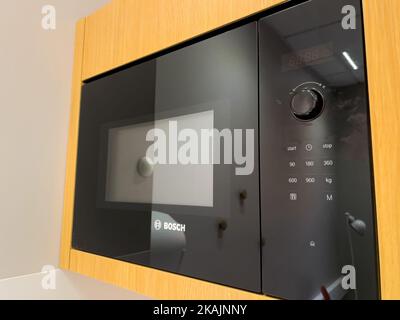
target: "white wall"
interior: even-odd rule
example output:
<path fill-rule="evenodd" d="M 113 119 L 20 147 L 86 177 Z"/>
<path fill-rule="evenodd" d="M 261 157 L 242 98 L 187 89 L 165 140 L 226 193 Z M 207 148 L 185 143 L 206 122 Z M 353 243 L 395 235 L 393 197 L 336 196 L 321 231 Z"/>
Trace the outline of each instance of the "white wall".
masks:
<path fill-rule="evenodd" d="M 119 288 L 103 283 L 94 280 L 84 276 L 60 270 L 56 270 L 54 274 L 54 282 L 50 281 L 46 278 L 48 274 L 37 273 L 13 278 L 0 280 L 0 300 L 79 300 L 141 300 L 146 298 L 130 291 Z M 42 283 L 46 284 L 44 289 Z"/>
<path fill-rule="evenodd" d="M 39 272 L 44 264 L 57 266 L 58 260 L 66 156 L 74 35 L 75 20 L 86 15 L 105 4 L 109 0 L 0 0 L 0 37 L 1 41 L 0 54 L 0 144 L 1 148 L 0 161 L 0 278 L 5 278 Z M 54 5 L 57 13 L 57 29 L 53 31 L 44 31 L 41 26 L 41 7 L 46 4 Z"/>

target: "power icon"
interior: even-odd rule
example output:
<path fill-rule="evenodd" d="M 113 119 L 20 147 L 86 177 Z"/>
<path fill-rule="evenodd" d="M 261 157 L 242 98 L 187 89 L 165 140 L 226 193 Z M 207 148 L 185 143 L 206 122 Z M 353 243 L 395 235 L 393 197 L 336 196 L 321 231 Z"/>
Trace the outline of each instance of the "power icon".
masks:
<path fill-rule="evenodd" d="M 313 148 L 312 144 L 307 144 L 305 147 L 306 151 L 311 151 Z"/>

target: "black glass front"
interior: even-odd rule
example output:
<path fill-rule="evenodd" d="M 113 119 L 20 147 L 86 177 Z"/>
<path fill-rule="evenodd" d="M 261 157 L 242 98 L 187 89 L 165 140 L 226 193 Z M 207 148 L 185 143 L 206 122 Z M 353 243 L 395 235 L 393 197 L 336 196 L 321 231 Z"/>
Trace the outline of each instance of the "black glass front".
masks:
<path fill-rule="evenodd" d="M 191 276 L 257 292 L 261 292 L 258 166 L 258 136 L 257 25 L 253 22 L 176 51 L 87 83 L 82 88 L 73 238 L 73 248 Z M 200 131 L 204 129 L 216 129 L 221 133 L 232 133 L 232 140 L 242 139 L 239 148 L 242 154 L 249 153 L 253 147 L 253 162 L 248 164 L 249 174 L 238 175 L 236 170 L 245 169 L 246 165 L 235 160 L 234 151 L 230 153 L 232 164 L 222 164 L 229 162 L 229 155 L 223 154 L 234 143 L 221 137 L 219 147 L 213 135 L 209 148 L 221 150 L 221 161 L 202 161 L 203 154 L 195 154 L 184 148 L 198 140 L 199 146 L 204 140 Z M 161 138 L 160 131 L 166 133 L 166 162 L 157 164 L 148 161 L 147 152 Z M 253 129 L 254 142 L 247 143 L 246 129 Z M 234 130 L 244 133 L 236 136 Z M 192 129 L 185 133 L 183 129 Z"/>
<path fill-rule="evenodd" d="M 378 295 L 374 210 L 373 202 L 369 134 L 368 99 L 366 81 L 363 38 L 362 9 L 358 0 L 314 0 L 262 19 L 259 23 L 260 57 L 260 115 L 261 197 L 262 229 L 265 245 L 263 249 L 263 292 L 277 296 L 293 299 L 376 299 Z"/>
<path fill-rule="evenodd" d="M 378 287 L 369 131 L 368 107 L 360 0 L 312 0 L 260 18 L 255 17 L 239 26 L 176 50 L 87 81 L 82 88 L 72 245 L 75 249 L 252 291 L 290 299 L 374 299 L 378 297 Z"/>

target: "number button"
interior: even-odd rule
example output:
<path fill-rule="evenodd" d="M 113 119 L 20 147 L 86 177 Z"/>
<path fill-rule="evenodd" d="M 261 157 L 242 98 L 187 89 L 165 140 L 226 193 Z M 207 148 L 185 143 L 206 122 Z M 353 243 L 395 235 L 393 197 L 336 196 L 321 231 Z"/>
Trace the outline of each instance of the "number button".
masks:
<path fill-rule="evenodd" d="M 323 166 L 326 167 L 333 167 L 334 165 L 334 161 L 332 160 L 323 160 Z"/>
<path fill-rule="evenodd" d="M 306 160 L 305 162 L 305 166 L 308 167 L 314 167 L 315 165 L 315 161 L 313 160 Z"/>
<path fill-rule="evenodd" d="M 298 183 L 298 179 L 295 177 L 289 177 L 288 179 L 288 183 L 291 184 L 297 184 Z"/>
<path fill-rule="evenodd" d="M 306 177 L 305 179 L 305 183 L 308 184 L 315 184 L 316 182 L 316 178 L 314 177 Z"/>

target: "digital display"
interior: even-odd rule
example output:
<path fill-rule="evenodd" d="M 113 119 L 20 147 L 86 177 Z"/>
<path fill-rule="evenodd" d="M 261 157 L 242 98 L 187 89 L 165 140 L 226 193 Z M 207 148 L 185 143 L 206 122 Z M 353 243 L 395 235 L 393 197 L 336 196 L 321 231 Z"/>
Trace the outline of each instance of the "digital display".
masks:
<path fill-rule="evenodd" d="M 307 66 L 311 66 L 320 64 L 325 62 L 334 55 L 332 42 L 326 44 L 320 45 L 300 50 L 286 54 L 282 56 L 282 71 L 290 71 L 302 68 Z"/>

